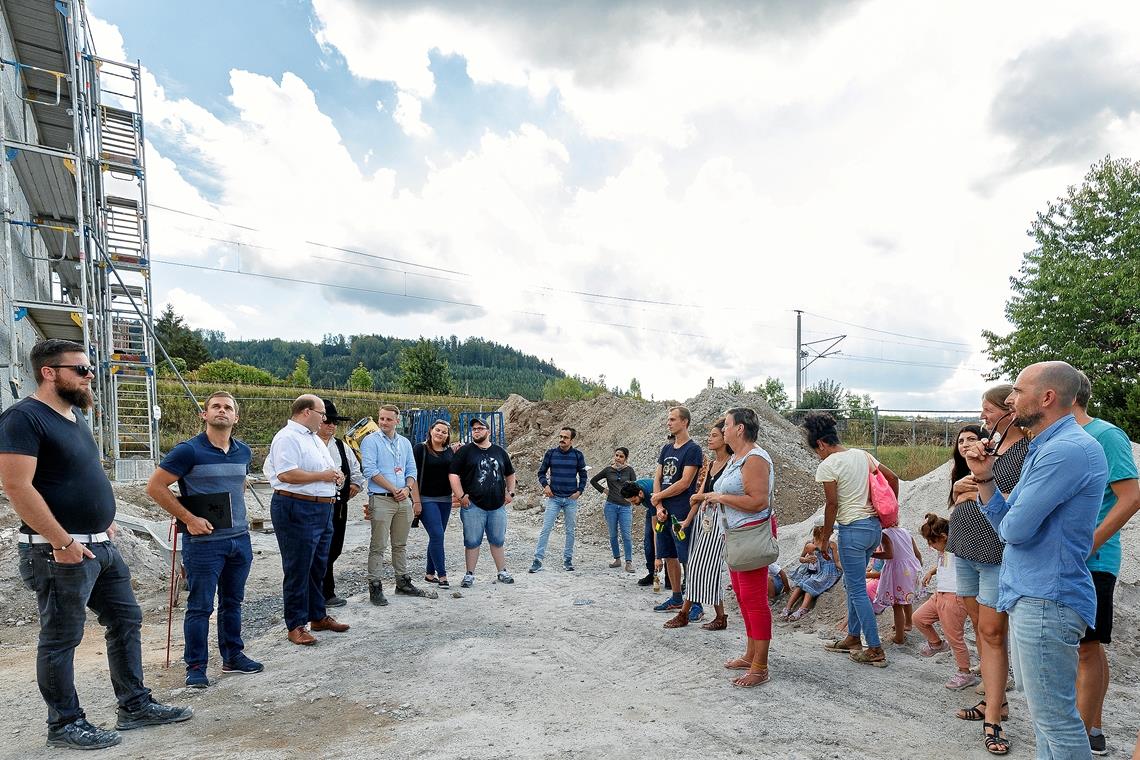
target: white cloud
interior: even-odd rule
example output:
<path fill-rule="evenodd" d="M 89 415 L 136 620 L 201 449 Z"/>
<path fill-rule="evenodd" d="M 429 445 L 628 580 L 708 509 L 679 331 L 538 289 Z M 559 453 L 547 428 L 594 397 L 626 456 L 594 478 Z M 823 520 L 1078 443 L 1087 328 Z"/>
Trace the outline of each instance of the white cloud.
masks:
<path fill-rule="evenodd" d="M 393 116 L 394 120 L 408 136 L 415 138 L 422 138 L 430 136 L 432 132 L 432 128 L 422 120 L 422 103 L 420 99 L 409 92 L 401 90 L 397 95 L 397 104 Z"/>
<path fill-rule="evenodd" d="M 200 295 L 176 287 L 169 291 L 164 302 L 159 305 L 159 312 L 169 304 L 175 312 L 183 316 L 187 324 L 192 328 L 229 331 L 237 329 L 235 323 L 220 310 Z"/>

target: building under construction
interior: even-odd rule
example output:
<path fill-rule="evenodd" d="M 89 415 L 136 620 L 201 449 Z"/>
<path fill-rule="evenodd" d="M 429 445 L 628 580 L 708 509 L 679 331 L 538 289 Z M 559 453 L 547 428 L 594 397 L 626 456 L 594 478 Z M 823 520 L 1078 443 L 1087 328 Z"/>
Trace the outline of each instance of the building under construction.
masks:
<path fill-rule="evenodd" d="M 139 65 L 106 60 L 96 54 L 82 0 L 5 0 L 0 7 L 0 199 L 3 232 L 3 318 L 0 322 L 0 371 L 5 375 L 0 401 L 4 408 L 35 389 L 27 354 L 37 340 L 63 337 L 83 344 L 97 369 L 95 410 L 88 419 L 109 467 L 117 480 L 146 479 L 154 469 L 158 447 L 156 387 L 143 119 Z"/>

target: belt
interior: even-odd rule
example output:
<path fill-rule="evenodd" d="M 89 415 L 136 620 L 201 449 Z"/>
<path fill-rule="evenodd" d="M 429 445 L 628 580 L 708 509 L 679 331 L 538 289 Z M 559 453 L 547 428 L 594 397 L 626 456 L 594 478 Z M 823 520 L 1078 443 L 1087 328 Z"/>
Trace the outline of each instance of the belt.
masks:
<path fill-rule="evenodd" d="M 315 496 L 306 494 L 302 494 L 279 489 L 275 489 L 273 494 L 281 495 L 290 498 L 303 501 L 328 504 L 333 504 L 337 500 L 335 496 Z"/>
<path fill-rule="evenodd" d="M 81 544 L 88 544 L 101 543 L 111 541 L 109 536 L 105 531 L 100 533 L 84 534 L 69 534 L 74 541 Z M 18 539 L 19 543 L 30 544 L 34 545 L 41 544 L 50 544 L 51 542 L 43 536 L 38 534 L 31 534 L 19 533 Z"/>

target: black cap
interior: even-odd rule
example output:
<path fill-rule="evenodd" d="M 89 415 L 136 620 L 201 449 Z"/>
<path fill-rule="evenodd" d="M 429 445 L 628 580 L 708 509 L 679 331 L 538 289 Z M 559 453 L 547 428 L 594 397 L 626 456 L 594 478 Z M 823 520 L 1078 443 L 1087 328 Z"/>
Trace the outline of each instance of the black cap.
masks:
<path fill-rule="evenodd" d="M 350 421 L 350 418 L 338 415 L 335 404 L 330 399 L 322 399 L 325 407 L 325 421 L 329 423 L 346 422 Z"/>
<path fill-rule="evenodd" d="M 480 416 L 475 416 L 469 419 L 468 429 L 476 423 L 481 425 L 486 428 L 489 428 L 489 426 L 484 418 Z"/>

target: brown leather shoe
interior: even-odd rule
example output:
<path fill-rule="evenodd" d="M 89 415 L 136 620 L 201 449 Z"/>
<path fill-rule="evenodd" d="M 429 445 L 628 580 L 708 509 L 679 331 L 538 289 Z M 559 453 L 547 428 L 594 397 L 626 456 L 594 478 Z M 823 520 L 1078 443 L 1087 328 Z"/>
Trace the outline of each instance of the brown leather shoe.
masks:
<path fill-rule="evenodd" d="M 303 625 L 288 631 L 288 638 L 292 643 L 300 645 L 310 645 L 315 644 L 316 640 Z"/>
<path fill-rule="evenodd" d="M 311 621 L 310 626 L 311 630 L 316 631 L 321 631 L 344 632 L 349 630 L 350 625 L 338 622 L 332 616 L 328 616 L 318 621 Z"/>

